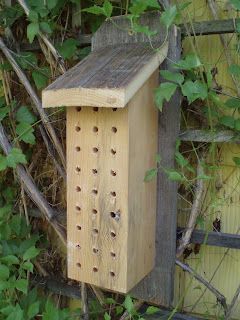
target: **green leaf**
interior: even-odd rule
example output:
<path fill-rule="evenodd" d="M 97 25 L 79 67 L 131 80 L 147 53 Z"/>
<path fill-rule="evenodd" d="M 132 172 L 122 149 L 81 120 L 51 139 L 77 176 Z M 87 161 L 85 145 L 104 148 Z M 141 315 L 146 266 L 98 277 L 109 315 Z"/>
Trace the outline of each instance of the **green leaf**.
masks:
<path fill-rule="evenodd" d="M 111 1 L 105 0 L 103 5 L 104 15 L 109 18 L 110 18 L 112 13 L 113 7 L 111 3 L 109 2 Z"/>
<path fill-rule="evenodd" d="M 122 314 L 124 310 L 122 306 L 116 306 L 116 314 L 117 316 Z"/>
<path fill-rule="evenodd" d="M 149 26 L 139 25 L 141 24 L 134 23 L 133 27 L 133 31 L 136 32 L 142 33 L 148 35 L 146 36 L 150 36 L 150 37 L 156 34 L 156 31 L 151 31 L 149 28 Z"/>
<path fill-rule="evenodd" d="M 240 131 L 240 119 L 236 119 L 238 120 L 235 120 L 234 128 L 238 131 Z"/>
<path fill-rule="evenodd" d="M 157 176 L 158 169 L 157 168 L 153 168 L 149 170 L 148 170 L 145 175 L 144 181 L 147 182 L 151 181 L 151 180 Z"/>
<path fill-rule="evenodd" d="M 8 165 L 7 161 L 7 157 L 4 156 L 0 154 L 0 171 L 4 171 L 7 167 Z"/>
<path fill-rule="evenodd" d="M 231 74 L 237 77 L 240 77 L 240 66 L 235 64 L 231 64 L 233 65 L 230 65 L 229 70 L 230 74 Z"/>
<path fill-rule="evenodd" d="M 155 100 L 156 104 L 160 111 L 162 111 L 162 108 L 164 100 L 169 101 L 172 96 L 176 90 L 177 89 L 177 85 L 173 83 L 167 82 L 160 84 L 160 86 L 156 89 L 155 90 Z"/>
<path fill-rule="evenodd" d="M 87 8 L 81 10 L 84 12 L 86 12 L 97 15 L 105 15 L 105 13 L 102 7 L 95 5 L 94 6 Z"/>
<path fill-rule="evenodd" d="M 184 158 L 180 152 L 176 152 L 175 154 L 175 158 L 178 164 L 183 167 L 187 166 L 189 164 L 188 160 Z"/>
<path fill-rule="evenodd" d="M 21 106 L 17 111 L 16 116 L 16 120 L 19 122 L 24 122 L 30 124 L 34 124 L 32 123 L 36 122 L 36 118 L 31 111 L 30 112 L 27 106 Z"/>
<path fill-rule="evenodd" d="M 190 80 L 188 80 L 181 87 L 183 95 L 186 96 L 189 102 L 190 103 L 191 103 L 196 100 L 199 99 L 203 100 L 207 98 L 208 94 L 208 92 L 207 85 L 204 83 L 198 80 L 197 80 L 194 82 Z"/>
<path fill-rule="evenodd" d="M 31 262 L 27 261 L 23 263 L 22 266 L 23 269 L 31 272 L 32 274 L 33 272 L 33 264 Z"/>
<path fill-rule="evenodd" d="M 161 70 L 160 73 L 163 78 L 169 81 L 171 81 L 179 84 L 180 85 L 182 84 L 184 80 L 184 76 L 182 74 L 178 73 L 174 72 L 176 73 L 166 70 Z"/>
<path fill-rule="evenodd" d="M 29 124 L 24 122 L 20 122 L 16 127 L 16 132 L 20 141 L 24 141 L 26 143 L 33 144 L 31 145 L 35 144 L 35 137 L 33 133 L 34 131 L 33 127 Z"/>
<path fill-rule="evenodd" d="M 236 10 L 240 10 L 240 0 L 229 0 L 230 2 Z"/>
<path fill-rule="evenodd" d="M 37 22 L 34 22 L 30 23 L 27 27 L 27 36 L 29 40 L 30 43 L 32 43 L 35 37 L 39 32 L 39 23 Z"/>
<path fill-rule="evenodd" d="M 156 313 L 161 310 L 157 307 L 153 306 L 149 306 L 146 311 L 147 316 L 148 315 L 151 315 Z"/>
<path fill-rule="evenodd" d="M 47 0 L 47 6 L 50 11 L 52 9 L 57 5 L 58 1 L 58 0 Z"/>
<path fill-rule="evenodd" d="M 229 108 L 233 108 L 236 109 L 240 108 L 240 99 L 238 98 L 232 98 L 228 99 L 225 103 L 225 106 Z"/>
<path fill-rule="evenodd" d="M 53 304 L 50 300 L 48 300 L 45 307 L 45 313 L 44 311 L 42 320 L 61 320 L 59 319 L 58 310 Z"/>
<path fill-rule="evenodd" d="M 41 31 L 45 32 L 43 33 L 51 34 L 52 32 L 52 30 L 49 24 L 50 23 L 44 22 L 40 22 L 40 27 Z"/>
<path fill-rule="evenodd" d="M 9 278 L 10 272 L 8 267 L 2 264 L 0 264 L 0 280 L 5 280 Z"/>
<path fill-rule="evenodd" d="M 30 10 L 29 13 L 28 17 L 29 21 L 34 22 L 32 23 L 37 23 L 38 21 L 38 13 L 36 11 Z"/>
<path fill-rule="evenodd" d="M 237 22 L 236 25 L 236 32 L 239 33 L 240 33 L 240 22 Z"/>
<path fill-rule="evenodd" d="M 33 246 L 31 247 L 24 253 L 23 258 L 24 261 L 29 260 L 35 258 L 39 253 L 41 251 L 34 246 Z"/>
<path fill-rule="evenodd" d="M 33 303 L 28 307 L 27 316 L 28 314 L 28 319 L 32 319 L 33 318 L 38 314 L 39 310 L 40 303 L 41 302 L 37 301 Z"/>
<path fill-rule="evenodd" d="M 240 158 L 238 157 L 233 157 L 233 160 L 236 166 L 240 166 Z"/>
<path fill-rule="evenodd" d="M 180 60 L 176 63 L 174 65 L 175 68 L 178 68 L 184 70 L 191 70 L 199 67 L 203 65 L 202 64 L 198 56 L 194 54 L 190 54 L 185 57 L 185 58 Z"/>
<path fill-rule="evenodd" d="M 42 89 L 47 86 L 48 81 L 48 77 L 44 74 L 41 72 L 37 71 L 33 71 L 32 74 L 33 79 L 35 84 L 37 88 L 38 89 Z"/>
<path fill-rule="evenodd" d="M 160 18 L 160 21 L 168 28 L 172 25 L 174 21 L 177 16 L 177 9 L 176 5 L 172 6 L 171 6 L 163 12 Z"/>
<path fill-rule="evenodd" d="M 15 265 L 13 264 L 17 265 L 19 264 L 19 260 L 16 256 L 12 255 L 7 255 L 3 257 L 0 260 L 3 263 L 9 265 L 7 266 Z"/>
<path fill-rule="evenodd" d="M 132 15 L 137 17 L 141 15 L 147 8 L 147 3 L 144 1 L 134 1 L 132 5 L 129 9 L 129 11 Z"/>
<path fill-rule="evenodd" d="M 0 110 L 0 121 L 2 121 L 8 114 L 10 110 L 10 107 L 8 106 L 4 106 L 6 107 L 1 107 Z"/>
<path fill-rule="evenodd" d="M 181 181 L 183 180 L 183 176 L 178 172 L 173 170 L 167 170 L 166 172 L 168 176 L 168 179 L 172 181 Z"/>
<path fill-rule="evenodd" d="M 130 315 L 132 314 L 134 310 L 134 306 L 132 298 L 128 295 L 125 297 L 124 303 L 123 301 L 123 305 Z"/>
<path fill-rule="evenodd" d="M 77 50 L 77 45 L 79 44 L 77 40 L 69 38 L 70 39 L 65 40 L 62 44 L 63 45 L 57 46 L 60 53 L 64 59 L 68 59 L 72 58 Z"/>
<path fill-rule="evenodd" d="M 113 298 L 109 297 L 105 299 L 107 305 L 108 304 L 115 304 L 116 302 Z"/>
<path fill-rule="evenodd" d="M 229 116 L 222 116 L 221 118 L 220 116 L 219 122 L 225 126 L 230 127 L 228 128 L 234 129 L 235 125 L 235 119 L 233 117 Z"/>
<path fill-rule="evenodd" d="M 24 314 L 23 311 L 19 305 L 20 304 L 17 304 L 14 309 L 9 315 L 6 319 L 7 320 L 24 320 L 23 315 Z"/>
<path fill-rule="evenodd" d="M 17 289 L 25 294 L 27 294 L 28 290 L 28 280 L 24 279 L 18 279 L 20 280 L 16 280 L 15 285 L 15 286 Z"/>
<path fill-rule="evenodd" d="M 104 320 L 111 320 L 111 316 L 106 312 L 104 314 Z"/>

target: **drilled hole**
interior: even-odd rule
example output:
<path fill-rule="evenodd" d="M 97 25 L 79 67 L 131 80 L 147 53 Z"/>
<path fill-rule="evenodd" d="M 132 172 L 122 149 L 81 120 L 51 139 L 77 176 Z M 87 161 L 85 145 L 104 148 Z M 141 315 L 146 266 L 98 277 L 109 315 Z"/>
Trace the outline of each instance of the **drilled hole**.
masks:
<path fill-rule="evenodd" d="M 76 107 L 76 111 L 79 112 L 81 111 L 81 107 Z"/>
<path fill-rule="evenodd" d="M 111 174 L 112 176 L 116 176 L 116 171 L 112 170 L 111 169 Z"/>
<path fill-rule="evenodd" d="M 75 206 L 77 207 L 75 207 L 77 211 L 81 211 L 81 207 L 77 205 Z"/>
<path fill-rule="evenodd" d="M 95 174 L 99 173 L 98 172 L 97 169 L 92 169 L 92 173 Z"/>
<path fill-rule="evenodd" d="M 113 112 L 117 111 L 117 108 L 112 108 L 112 111 L 115 111 Z"/>
<path fill-rule="evenodd" d="M 96 112 L 98 112 L 98 107 L 93 107 L 93 111 Z"/>
<path fill-rule="evenodd" d="M 94 147 L 93 150 L 94 153 L 97 153 L 98 152 L 98 148 L 96 147 Z"/>
<path fill-rule="evenodd" d="M 116 233 L 113 231 L 111 231 L 110 234 L 112 238 L 115 238 L 116 237 Z"/>
<path fill-rule="evenodd" d="M 76 172 L 79 173 L 80 173 L 81 169 L 78 165 L 76 168 Z"/>
<path fill-rule="evenodd" d="M 111 196 L 116 197 L 116 193 L 117 192 L 113 191 L 109 194 L 111 194 Z"/>
<path fill-rule="evenodd" d="M 76 263 L 77 267 L 81 268 L 81 263 L 77 263 L 77 265 Z"/>
<path fill-rule="evenodd" d="M 98 211 L 96 209 L 92 209 L 92 213 L 95 214 L 97 214 Z"/>
<path fill-rule="evenodd" d="M 98 272 L 98 268 L 97 267 L 93 267 L 93 272 Z"/>
<path fill-rule="evenodd" d="M 98 127 L 94 126 L 93 128 L 93 132 L 98 132 Z"/>
<path fill-rule="evenodd" d="M 116 213 L 114 212 L 110 212 L 110 216 L 113 218 L 116 218 Z"/>
<path fill-rule="evenodd" d="M 78 146 L 76 146 L 75 149 L 77 152 L 80 152 L 81 148 Z"/>
<path fill-rule="evenodd" d="M 81 192 L 81 187 L 79 186 L 77 186 L 76 189 L 77 192 Z"/>
<path fill-rule="evenodd" d="M 93 248 L 93 253 L 96 254 L 100 251 L 96 248 Z"/>
<path fill-rule="evenodd" d="M 99 230 L 95 228 L 94 230 L 93 228 L 93 232 L 96 236 L 97 235 L 99 231 L 97 231 Z"/>
<path fill-rule="evenodd" d="M 98 190 L 97 189 L 93 189 L 92 192 L 95 196 L 96 195 L 98 194 Z"/>
<path fill-rule="evenodd" d="M 116 154 L 116 150 L 112 148 L 111 151 L 112 155 L 115 155 Z"/>
<path fill-rule="evenodd" d="M 114 252 L 110 252 L 111 257 L 115 258 L 116 256 L 116 255 Z"/>
<path fill-rule="evenodd" d="M 80 230 L 83 228 L 79 225 L 77 225 L 77 229 Z"/>
<path fill-rule="evenodd" d="M 76 246 L 77 249 L 81 249 L 81 247 L 78 243 Z"/>
<path fill-rule="evenodd" d="M 115 273 L 112 271 L 110 271 L 110 276 L 115 277 Z"/>
<path fill-rule="evenodd" d="M 76 132 L 82 131 L 81 130 L 80 126 L 76 126 L 75 128 Z"/>
<path fill-rule="evenodd" d="M 115 133 L 117 132 L 117 128 L 116 127 L 112 127 L 112 132 Z"/>

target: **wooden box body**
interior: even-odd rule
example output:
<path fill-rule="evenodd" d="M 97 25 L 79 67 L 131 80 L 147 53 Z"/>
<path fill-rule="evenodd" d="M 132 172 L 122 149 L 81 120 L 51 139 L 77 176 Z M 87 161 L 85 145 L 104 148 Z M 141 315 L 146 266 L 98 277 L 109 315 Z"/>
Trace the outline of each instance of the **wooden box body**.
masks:
<path fill-rule="evenodd" d="M 144 177 L 147 170 L 155 166 L 155 156 L 157 152 L 157 110 L 153 101 L 153 90 L 158 86 L 158 71 L 155 71 L 135 94 L 124 108 L 71 107 L 67 107 L 67 203 L 68 271 L 69 278 L 88 283 L 111 290 L 126 293 L 151 271 L 154 265 L 155 253 L 156 182 L 157 181 L 144 182 Z"/>

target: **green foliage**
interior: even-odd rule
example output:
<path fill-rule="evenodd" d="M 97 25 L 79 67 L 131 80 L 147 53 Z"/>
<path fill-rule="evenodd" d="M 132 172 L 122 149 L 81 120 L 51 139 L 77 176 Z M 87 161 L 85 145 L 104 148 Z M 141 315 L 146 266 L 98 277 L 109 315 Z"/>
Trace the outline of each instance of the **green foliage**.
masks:
<path fill-rule="evenodd" d="M 163 103 L 165 99 L 167 102 L 170 101 L 170 100 L 177 88 L 177 85 L 173 83 L 169 82 L 163 82 L 165 83 L 161 83 L 159 87 L 156 89 L 155 90 L 155 100 L 156 104 L 160 111 L 162 111 Z"/>
<path fill-rule="evenodd" d="M 162 14 L 160 19 L 161 23 L 162 23 L 168 28 L 173 24 L 175 19 L 176 19 L 178 13 L 176 5 L 173 5 L 166 9 Z"/>
<path fill-rule="evenodd" d="M 74 39 L 68 38 L 70 39 L 65 40 L 62 44 L 57 46 L 58 49 L 60 53 L 64 59 L 69 59 L 73 57 L 77 51 L 78 41 Z"/>
<path fill-rule="evenodd" d="M 95 5 L 91 7 L 83 9 L 82 11 L 97 15 L 103 15 L 107 18 L 110 18 L 112 13 L 113 7 L 110 1 L 109 0 L 105 0 L 103 4 L 103 6 L 99 6 Z"/>

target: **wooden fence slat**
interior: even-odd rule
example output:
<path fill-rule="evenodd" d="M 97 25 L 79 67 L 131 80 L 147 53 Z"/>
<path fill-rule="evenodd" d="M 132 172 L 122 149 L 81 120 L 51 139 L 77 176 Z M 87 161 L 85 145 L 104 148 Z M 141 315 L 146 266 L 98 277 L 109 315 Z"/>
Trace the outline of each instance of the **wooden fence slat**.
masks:
<path fill-rule="evenodd" d="M 183 141 L 202 142 L 209 142 L 207 143 L 214 142 L 220 142 L 218 143 L 227 142 L 236 142 L 234 143 L 240 142 L 240 136 L 238 135 L 234 132 L 230 130 L 221 130 L 214 132 L 209 131 L 211 130 L 203 130 L 199 129 L 201 130 L 188 130 L 184 131 L 179 134 L 179 139 Z"/>
<path fill-rule="evenodd" d="M 224 247 L 234 249 L 240 249 L 240 235 L 235 234 L 231 234 L 219 232 L 208 232 L 201 230 L 194 230 L 191 237 L 191 243 L 196 244 L 201 244 L 205 243 L 207 245 L 213 246 Z M 184 229 L 185 228 L 177 228 L 177 237 L 180 238 L 181 234 Z M 205 240 L 205 238 L 207 234 L 207 238 Z"/>
<path fill-rule="evenodd" d="M 177 205 L 177 184 L 168 179 L 164 172 L 160 171 L 158 177 L 158 203 L 157 218 L 156 241 L 156 261 L 154 270 L 132 291 L 133 296 L 149 302 L 169 307 L 172 302 L 174 290 L 174 276 L 176 248 L 176 227 Z M 162 165 L 173 168 L 174 166 L 174 157 L 176 140 L 179 134 L 180 120 L 180 100 L 181 102 L 180 92 L 177 92 L 169 102 L 164 105 L 163 112 L 159 114 L 159 153 L 162 158 Z M 161 69 L 171 69 L 171 65 L 172 61 L 179 61 L 181 54 L 181 39 L 180 30 L 173 26 L 169 36 L 169 46 L 168 59 L 161 65 Z"/>

